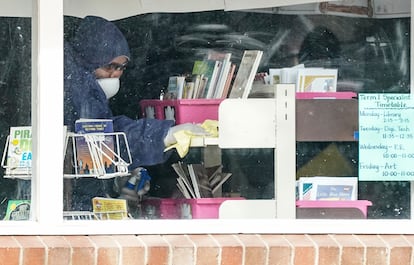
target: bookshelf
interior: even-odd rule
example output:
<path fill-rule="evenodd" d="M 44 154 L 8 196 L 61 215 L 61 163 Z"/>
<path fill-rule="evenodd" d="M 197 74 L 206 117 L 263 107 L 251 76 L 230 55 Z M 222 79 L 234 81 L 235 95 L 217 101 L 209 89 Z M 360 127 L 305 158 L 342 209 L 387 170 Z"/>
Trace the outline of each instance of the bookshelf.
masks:
<path fill-rule="evenodd" d="M 229 99 L 222 102 L 219 111 L 219 124 L 220 132 L 218 144 L 222 148 L 275 148 L 275 200 L 231 201 L 224 203 L 219 215 L 229 219 L 232 215 L 224 211 L 234 209 L 241 210 L 236 214 L 245 213 L 249 211 L 249 205 L 254 204 L 256 210 L 261 210 L 266 218 L 283 218 L 287 219 L 304 218 L 311 216 L 323 217 L 322 214 L 333 217 L 338 211 L 346 211 L 342 209 L 325 209 L 321 213 L 318 209 L 296 208 L 295 188 L 296 172 L 296 142 L 340 141 L 356 141 L 355 134 L 358 129 L 358 101 L 354 99 L 295 99 L 294 85 L 277 85 L 276 99 L 253 99 L 235 100 Z M 357 218 L 362 216 L 353 213 L 354 209 L 350 207 L 349 218 Z M 256 124 L 259 116 L 264 124 Z M 241 218 L 250 218 L 244 214 Z M 250 121 L 254 121 L 254 126 L 251 125 Z M 254 215 L 259 214 L 255 211 Z"/>
<path fill-rule="evenodd" d="M 275 193 L 275 204 L 268 204 L 258 208 L 269 213 L 274 213 L 273 218 L 279 218 L 292 219 L 296 218 L 296 200 L 295 196 L 296 164 L 296 125 L 295 88 L 293 84 L 281 84 L 276 86 L 276 97 L 263 99 L 226 99 L 220 104 L 219 111 L 219 126 L 220 130 L 219 139 L 219 148 L 273 148 L 275 153 L 274 169 Z M 249 199 L 242 202 L 234 202 L 240 209 L 244 209 L 243 204 L 250 204 Z M 269 206 L 277 209 L 267 209 Z M 263 201 L 258 201 L 258 203 L 266 203 Z"/>

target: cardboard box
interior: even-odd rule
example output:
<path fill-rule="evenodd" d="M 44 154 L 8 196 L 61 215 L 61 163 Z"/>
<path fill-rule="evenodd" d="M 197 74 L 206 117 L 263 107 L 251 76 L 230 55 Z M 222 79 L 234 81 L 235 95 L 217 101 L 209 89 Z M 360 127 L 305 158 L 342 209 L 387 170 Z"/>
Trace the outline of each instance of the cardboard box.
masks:
<path fill-rule="evenodd" d="M 358 177 L 317 177 L 301 177 L 297 182 L 297 199 L 300 200 L 357 200 L 358 194 Z"/>
<path fill-rule="evenodd" d="M 128 219 L 127 206 L 126 200 L 122 199 L 118 199 L 99 197 L 94 197 L 92 200 L 93 209 L 93 213 L 101 220 L 117 220 Z"/>

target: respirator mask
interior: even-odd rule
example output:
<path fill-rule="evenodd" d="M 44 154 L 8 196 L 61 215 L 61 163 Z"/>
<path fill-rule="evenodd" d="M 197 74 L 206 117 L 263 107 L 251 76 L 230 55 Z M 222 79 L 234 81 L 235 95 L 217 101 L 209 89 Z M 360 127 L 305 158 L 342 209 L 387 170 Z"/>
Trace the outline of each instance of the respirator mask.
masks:
<path fill-rule="evenodd" d="M 119 90 L 120 85 L 120 81 L 119 78 L 103 78 L 101 79 L 97 79 L 97 81 L 100 86 L 104 92 L 106 96 L 107 99 L 109 99 L 117 94 Z"/>

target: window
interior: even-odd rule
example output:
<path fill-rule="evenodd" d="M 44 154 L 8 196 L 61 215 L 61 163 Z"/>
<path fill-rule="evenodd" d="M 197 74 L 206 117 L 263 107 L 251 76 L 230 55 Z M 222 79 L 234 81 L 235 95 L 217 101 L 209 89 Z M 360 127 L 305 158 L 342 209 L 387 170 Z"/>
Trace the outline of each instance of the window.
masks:
<path fill-rule="evenodd" d="M 170 76 L 189 73 L 195 60 L 204 58 L 208 50 L 232 51 L 232 61 L 239 64 L 244 50 L 251 49 L 263 50 L 264 54 L 259 68 L 259 72 L 267 72 L 269 68 L 289 67 L 302 63 L 309 67 L 338 68 L 338 91 L 353 91 L 359 93 L 410 93 L 410 14 L 398 9 L 399 5 L 395 3 L 394 14 L 385 14 L 381 5 L 375 6 L 375 18 L 370 18 L 370 6 L 362 6 L 357 9 L 361 14 L 349 14 L 350 9 L 331 4 L 323 5 L 306 5 L 238 11 L 211 11 L 180 13 L 150 13 L 114 20 L 130 44 L 132 60 L 121 79 L 122 89 L 110 102 L 114 115 L 123 114 L 133 118 L 141 118 L 139 100 L 159 97 L 161 90 L 165 90 Z M 55 107 L 62 108 L 60 104 L 50 102 L 63 96 L 62 92 L 55 88 L 63 85 L 61 77 L 63 59 L 53 60 L 63 56 L 60 50 L 42 48 L 43 43 L 53 43 L 58 47 L 63 47 L 62 40 L 70 40 L 81 19 L 68 15 L 63 18 L 55 16 L 59 30 L 50 25 L 43 25 L 40 17 L 39 31 L 51 26 L 51 31 L 62 32 L 62 38 L 46 35 L 40 31 L 37 42 L 30 42 L 30 19 L 1 17 L 8 24 L 0 30 L 9 32 L 11 37 L 2 41 L 15 44 L 3 49 L 6 56 L 2 68 L 20 67 L 2 78 L 0 85 L 10 88 L 16 82 L 19 89 L 11 91 L 3 98 L 13 100 L 12 106 L 4 111 L 3 142 L 10 126 L 34 124 L 40 160 L 50 157 L 50 153 L 64 151 L 49 142 L 60 142 L 62 112 L 55 111 Z M 240 149 L 221 149 L 222 172 L 231 172 L 232 176 L 223 185 L 223 194 L 243 197 L 249 200 L 274 198 L 276 185 L 274 177 L 276 155 L 273 148 L 258 148 Z M 251 219 L 240 220 L 149 220 L 127 221 L 128 225 L 121 228 L 108 228 L 111 233 L 123 233 L 130 229 L 140 232 L 225 232 L 263 232 L 274 231 L 274 226 L 288 227 L 285 231 L 295 231 L 295 223 L 315 225 L 305 232 L 324 231 L 323 224 L 330 223 L 333 231 L 348 232 L 341 228 L 341 223 L 357 221 L 298 220 L 294 222 L 283 220 L 261 220 L 263 227 L 250 228 Z M 53 177 L 61 168 L 55 158 L 50 159 L 49 171 L 42 163 L 36 164 L 43 174 L 34 181 L 33 207 L 38 220 L 20 225 L 27 227 L 51 223 L 57 232 L 61 226 L 78 227 L 66 233 L 103 233 L 101 229 L 109 224 L 97 221 L 81 222 L 80 229 L 78 221 L 61 221 L 62 209 L 71 210 L 68 197 L 62 200 L 56 200 L 71 193 L 67 189 L 69 182 Z M 297 141 L 296 146 L 296 177 L 321 175 L 338 176 L 358 176 L 358 141 Z M 368 219 L 410 219 L 410 181 L 376 182 L 359 182 L 359 198 L 372 201 L 374 205 L 368 208 Z M 150 195 L 154 197 L 170 198 L 177 194 L 176 185 L 176 175 L 170 164 L 181 160 L 174 153 L 166 164 L 147 167 L 152 178 Z M 30 85 L 28 59 L 30 45 L 34 47 L 34 60 L 39 62 L 38 74 L 41 90 L 33 89 L 31 95 L 40 105 L 31 107 L 38 110 L 38 115 L 31 121 L 29 113 L 21 110 L 30 102 L 30 96 L 25 96 Z M 205 148 L 192 148 L 183 162 L 198 164 L 206 158 Z M 3 198 L 11 198 L 20 180 L 2 179 Z M 148 219 L 161 217 L 143 212 L 137 205 L 132 212 L 135 219 Z M 199 228 L 205 223 L 223 226 L 212 228 Z M 176 226 L 178 230 L 166 229 L 162 222 Z M 9 114 L 14 109 L 20 110 L 14 119 Z M 41 125 L 44 118 L 51 126 Z M 33 87 L 37 87 L 37 79 L 33 79 Z M 211 152 L 217 152 L 214 147 L 209 146 Z M 56 61 L 56 69 L 49 64 Z M 407 6 L 407 2 L 401 1 L 400 5 Z M 150 228 L 142 230 L 141 225 Z M 358 219 L 358 224 L 366 222 Z M 125 221 L 117 221 L 121 226 Z M 35 57 L 38 48 L 41 52 Z"/>

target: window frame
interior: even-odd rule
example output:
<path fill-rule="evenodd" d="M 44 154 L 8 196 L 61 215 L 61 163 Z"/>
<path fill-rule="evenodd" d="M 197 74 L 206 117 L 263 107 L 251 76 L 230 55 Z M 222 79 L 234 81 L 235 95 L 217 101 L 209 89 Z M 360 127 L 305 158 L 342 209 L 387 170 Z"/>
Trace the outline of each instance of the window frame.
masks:
<path fill-rule="evenodd" d="M 64 6 L 63 1 L 45 0 L 32 1 L 32 92 L 33 161 L 32 196 L 32 220 L 26 221 L 7 221 L 1 222 L 2 230 L 1 234 L 8 235 L 20 234 L 24 235 L 75 234 L 198 234 L 221 233 L 275 233 L 294 234 L 298 233 L 313 234 L 327 233 L 346 234 L 414 234 L 413 219 L 407 220 L 316 220 L 291 219 L 288 214 L 277 219 L 241 219 L 181 220 L 133 220 L 111 221 L 65 221 L 62 216 L 63 202 L 63 178 L 59 177 L 63 171 L 63 145 L 52 144 L 62 142 L 63 118 L 63 65 L 63 24 Z M 236 1 L 216 1 L 224 3 L 223 8 L 239 9 L 253 7 L 246 3 L 237 5 Z M 259 7 L 265 7 L 277 5 L 291 5 L 292 1 L 267 1 Z M 414 38 L 413 23 L 411 19 L 411 48 Z M 302 0 L 297 3 L 308 3 L 320 1 Z M 410 53 L 410 66 L 414 61 L 414 55 Z M 413 76 L 414 70 L 412 66 L 409 75 Z M 411 14 L 414 8 L 411 3 Z M 411 206 L 414 200 L 411 195 Z M 411 191 L 414 186 L 412 181 Z"/>

